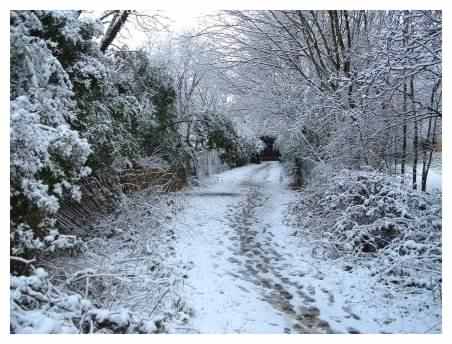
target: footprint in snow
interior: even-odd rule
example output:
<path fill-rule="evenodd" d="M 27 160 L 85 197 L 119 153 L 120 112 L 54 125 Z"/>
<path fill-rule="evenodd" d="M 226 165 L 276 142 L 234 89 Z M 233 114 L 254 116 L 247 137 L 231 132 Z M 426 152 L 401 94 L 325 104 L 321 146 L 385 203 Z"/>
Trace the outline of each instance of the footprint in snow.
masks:
<path fill-rule="evenodd" d="M 243 291 L 247 293 L 250 293 L 250 291 L 244 287 L 239 285 L 237 285 L 238 288 Z"/>
<path fill-rule="evenodd" d="M 314 295 L 316 294 L 316 291 L 314 286 L 310 285 L 306 288 L 309 293 L 309 294 Z"/>
<path fill-rule="evenodd" d="M 233 257 L 229 257 L 227 260 L 232 263 L 239 264 L 240 264 L 240 261 L 237 259 Z"/>

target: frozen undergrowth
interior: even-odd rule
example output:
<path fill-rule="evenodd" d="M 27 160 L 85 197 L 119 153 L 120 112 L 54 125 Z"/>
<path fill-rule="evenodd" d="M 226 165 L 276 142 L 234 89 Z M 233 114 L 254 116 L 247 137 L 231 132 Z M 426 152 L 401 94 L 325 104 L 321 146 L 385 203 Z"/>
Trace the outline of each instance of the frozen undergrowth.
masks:
<path fill-rule="evenodd" d="M 430 194 L 412 190 L 407 185 L 401 185 L 400 180 L 377 172 L 344 170 L 338 173 L 316 173 L 317 177 L 306 187 L 290 208 L 290 221 L 297 229 L 298 236 L 316 241 L 312 252 L 313 256 L 334 260 L 346 259 L 353 263 L 347 267 L 353 270 L 353 265 L 364 266 L 369 269 L 373 282 L 389 290 L 409 294 L 433 294 L 433 299 L 439 306 L 441 302 L 441 265 L 442 261 L 441 248 L 441 194 L 437 192 Z"/>
<path fill-rule="evenodd" d="M 175 238 L 174 230 L 165 225 L 183 205 L 183 199 L 169 194 L 159 194 L 145 191 L 124 198 L 121 205 L 116 212 L 92 226 L 90 235 L 85 242 L 85 250 L 76 257 L 50 256 L 38 263 L 44 267 L 35 268 L 30 276 L 11 277 L 11 333 L 157 333 L 169 331 L 171 324 L 186 321 L 189 315 L 184 303 L 178 293 L 182 277 L 175 271 L 174 248 L 172 244 Z"/>

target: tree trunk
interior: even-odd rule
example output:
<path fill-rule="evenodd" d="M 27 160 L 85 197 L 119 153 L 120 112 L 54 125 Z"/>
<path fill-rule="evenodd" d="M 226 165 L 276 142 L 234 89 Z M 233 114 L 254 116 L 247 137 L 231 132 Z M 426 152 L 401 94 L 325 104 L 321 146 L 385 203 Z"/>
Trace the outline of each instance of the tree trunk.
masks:
<path fill-rule="evenodd" d="M 434 146 L 436 143 L 436 133 L 437 119 L 439 118 L 434 118 L 434 121 L 431 117 L 429 120 L 428 137 L 427 136 L 428 141 L 430 139 L 428 158 L 427 157 L 427 152 L 425 149 L 424 152 L 423 164 L 422 175 L 422 182 L 421 187 L 424 192 L 426 191 L 426 187 L 429 170 L 431 165 L 432 157 Z M 433 128 L 431 131 L 432 121 L 434 122 L 433 124 Z"/>
<path fill-rule="evenodd" d="M 424 153 L 424 157 L 422 173 L 422 191 L 426 192 L 426 186 L 428 175 L 429 170 L 431 165 L 433 151 L 436 143 L 436 139 L 437 123 L 438 117 L 430 118 L 428 127 L 427 138 L 429 145 L 427 148 L 429 149 L 428 160 L 426 150 Z M 431 107 L 435 109 L 435 95 L 437 91 L 441 84 L 440 79 L 435 85 L 432 90 L 430 102 L 431 102 Z M 432 126 L 432 121 L 433 123 L 433 129 Z"/>
<path fill-rule="evenodd" d="M 407 88 L 405 83 L 404 85 L 404 90 L 403 111 L 403 117 L 404 115 L 403 121 L 402 144 L 401 163 L 401 167 L 402 183 L 404 182 L 405 170 L 406 159 L 407 151 L 407 126 L 406 115 L 405 115 L 407 107 L 407 98 L 406 94 Z"/>
<path fill-rule="evenodd" d="M 413 176 L 412 181 L 412 186 L 415 191 L 417 188 L 417 174 L 418 152 L 418 122 L 416 118 L 414 120 L 414 125 L 413 148 L 413 163 L 412 172 Z M 416 114 L 416 110 L 414 100 L 415 95 L 414 94 L 415 90 L 414 89 L 414 77 L 410 77 L 410 94 L 412 106 L 412 113 L 414 117 Z"/>
<path fill-rule="evenodd" d="M 114 40 L 118 34 L 125 23 L 131 11 L 130 10 L 126 10 L 121 13 L 119 12 L 115 15 L 106 32 L 101 42 L 101 45 L 100 50 L 104 53 L 108 48 Z"/>
<path fill-rule="evenodd" d="M 403 91 L 403 104 L 402 108 L 403 124 L 403 134 L 401 164 L 402 183 L 404 182 L 405 176 L 405 170 L 407 150 L 407 123 L 406 119 L 407 107 L 407 83 L 405 75 L 406 73 L 404 69 Z M 402 42 L 404 50 L 407 45 L 408 37 L 408 22 L 404 15 L 404 21 L 403 40 Z"/>

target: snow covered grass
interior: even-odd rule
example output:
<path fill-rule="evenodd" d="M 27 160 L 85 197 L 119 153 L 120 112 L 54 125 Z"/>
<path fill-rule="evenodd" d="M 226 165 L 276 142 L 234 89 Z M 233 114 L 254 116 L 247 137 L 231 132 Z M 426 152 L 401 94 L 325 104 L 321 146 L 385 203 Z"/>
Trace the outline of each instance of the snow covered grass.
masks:
<path fill-rule="evenodd" d="M 160 194 L 147 190 L 124 198 L 116 212 L 92 226 L 90 235 L 86 238 L 84 251 L 76 257 L 52 255 L 36 263 L 43 267 L 35 268 L 30 276 L 11 276 L 11 332 L 16 333 L 152 333 L 167 332 L 170 323 L 187 321 L 188 316 L 185 305 L 177 291 L 183 277 L 174 272 L 174 247 L 175 231 L 165 225 L 183 205 L 183 200 L 173 194 Z"/>

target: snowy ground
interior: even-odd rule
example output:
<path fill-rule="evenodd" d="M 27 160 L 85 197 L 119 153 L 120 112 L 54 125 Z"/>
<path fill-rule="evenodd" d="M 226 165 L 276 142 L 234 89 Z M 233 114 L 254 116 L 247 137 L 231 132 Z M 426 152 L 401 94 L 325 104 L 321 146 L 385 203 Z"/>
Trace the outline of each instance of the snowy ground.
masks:
<path fill-rule="evenodd" d="M 93 225 L 93 239 L 87 241 L 88 251 L 77 257 L 53 257 L 45 264 L 50 276 L 50 282 L 68 292 L 75 292 L 94 301 L 105 314 L 123 314 L 128 323 L 131 311 L 134 317 L 148 321 L 143 332 L 198 333 L 416 333 L 441 331 L 441 303 L 433 292 L 414 290 L 399 291 L 379 284 L 376 277 L 371 275 L 371 261 L 360 260 L 359 264 L 347 258 L 327 259 L 314 254 L 318 243 L 300 234 L 299 228 L 288 224 L 289 206 L 301 195 L 288 187 L 288 178 L 279 162 L 267 162 L 257 165 L 250 165 L 225 172 L 206 179 L 201 186 L 170 194 L 158 194 L 149 190 L 127 197 L 115 213 Z M 38 319 L 29 332 L 61 332 L 60 326 L 49 330 L 45 322 Z M 71 322 L 69 315 L 65 321 Z"/>
<path fill-rule="evenodd" d="M 435 332 L 440 329 L 441 309 L 433 299 L 434 295 L 420 294 L 390 290 L 376 284 L 365 264 L 361 264 L 359 268 L 342 259 L 326 261 L 312 257 L 313 243 L 294 236 L 295 229 L 284 224 L 286 219 L 288 203 L 292 201 L 296 194 L 287 187 L 287 179 L 280 164 L 276 162 L 268 162 L 257 165 L 251 165 L 226 172 L 209 179 L 205 185 L 187 193 L 187 207 L 169 224 L 176 234 L 176 260 L 183 260 L 179 265 L 184 275 L 183 298 L 192 309 L 192 318 L 185 326 L 174 328 L 171 332 L 218 333 L 321 333 Z"/>

